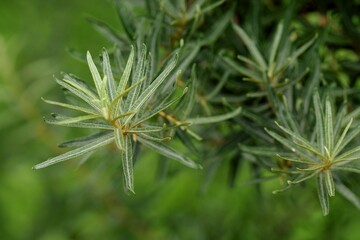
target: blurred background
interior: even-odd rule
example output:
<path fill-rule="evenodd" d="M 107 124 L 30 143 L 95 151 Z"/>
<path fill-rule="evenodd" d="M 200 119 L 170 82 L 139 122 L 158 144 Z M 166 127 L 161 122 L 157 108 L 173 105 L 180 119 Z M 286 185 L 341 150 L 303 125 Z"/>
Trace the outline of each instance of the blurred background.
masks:
<path fill-rule="evenodd" d="M 98 34 L 86 20 L 86 16 L 93 16 L 109 24 L 116 30 L 121 28 L 111 1 L 97 0 L 78 1 L 40 0 L 23 1 L 17 0 L 0 0 L 0 186 L 0 239 L 32 239 L 49 240 L 84 239 L 356 239 L 360 234 L 360 212 L 340 197 L 331 199 L 331 211 L 329 217 L 323 217 L 317 198 L 316 188 L 307 185 L 308 190 L 297 188 L 274 196 L 270 192 L 279 186 L 279 180 L 269 181 L 260 186 L 248 183 L 252 176 L 246 163 L 242 165 L 238 178 L 233 186 L 228 185 L 228 164 L 222 164 L 210 183 L 204 188 L 204 173 L 180 166 L 163 178 L 157 174 L 157 154 L 144 151 L 135 166 L 135 195 L 125 195 L 122 185 L 122 170 L 116 153 L 102 150 L 82 166 L 75 160 L 34 172 L 32 166 L 62 152 L 56 145 L 67 139 L 80 135 L 78 131 L 45 125 L 43 116 L 55 110 L 53 106 L 47 105 L 41 101 L 41 97 L 58 100 L 63 98 L 62 92 L 52 79 L 62 71 L 73 73 L 85 79 L 89 79 L 87 65 L 72 58 L 67 52 L 66 48 L 74 48 L 84 55 L 87 49 L 96 54 L 100 52 L 102 47 L 111 47 L 110 43 Z"/>

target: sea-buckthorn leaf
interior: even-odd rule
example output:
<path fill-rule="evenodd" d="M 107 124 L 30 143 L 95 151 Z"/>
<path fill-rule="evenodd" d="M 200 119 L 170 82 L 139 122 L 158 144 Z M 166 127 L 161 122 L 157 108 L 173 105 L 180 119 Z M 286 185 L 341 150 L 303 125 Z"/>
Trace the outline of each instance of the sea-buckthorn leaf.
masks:
<path fill-rule="evenodd" d="M 87 136 L 74 139 L 64 142 L 58 145 L 58 146 L 62 148 L 75 147 L 80 147 L 90 143 L 98 139 L 98 138 L 102 138 L 105 135 L 110 135 L 113 133 L 110 131 L 102 131 L 88 136 Z"/>
<path fill-rule="evenodd" d="M 120 80 L 118 85 L 117 94 L 121 94 L 125 89 L 127 85 L 130 78 L 130 76 L 132 69 L 134 61 L 134 57 L 135 53 L 134 48 L 135 47 L 131 46 L 131 51 L 128 58 L 127 62 Z"/>
<path fill-rule="evenodd" d="M 130 135 L 126 135 L 125 137 L 124 135 L 124 146 L 125 148 L 123 152 L 122 150 L 122 162 L 126 188 L 133 193 L 134 193 L 134 186 L 133 167 L 133 146 L 132 142 L 131 137 Z"/>
<path fill-rule="evenodd" d="M 153 136 L 149 134 L 143 133 L 139 133 L 138 136 L 142 138 L 146 139 L 150 141 L 161 142 L 163 142 L 171 140 L 171 137 L 170 136 L 164 137 Z"/>
<path fill-rule="evenodd" d="M 129 40 L 119 34 L 112 29 L 106 24 L 92 17 L 87 17 L 87 19 L 99 33 L 105 37 L 105 38 L 119 46 L 123 46 L 129 44 Z"/>
<path fill-rule="evenodd" d="M 336 188 L 339 193 L 345 198 L 349 201 L 355 206 L 359 209 L 360 209 L 360 201 L 359 197 L 355 194 L 348 188 L 343 184 L 338 182 L 336 184 Z"/>
<path fill-rule="evenodd" d="M 187 119 L 186 122 L 188 122 L 193 125 L 208 124 L 221 122 L 235 117 L 241 113 L 242 107 L 239 107 L 231 112 L 229 112 L 224 114 L 207 117 L 191 118 Z"/>
<path fill-rule="evenodd" d="M 317 185 L 318 195 L 323 214 L 325 216 L 329 214 L 329 196 L 327 193 L 326 186 L 323 173 L 320 173 L 317 178 Z"/>
<path fill-rule="evenodd" d="M 147 49 L 145 45 L 143 43 L 141 50 L 141 52 L 138 59 L 137 59 L 135 68 L 133 72 L 133 76 L 131 84 L 135 84 L 143 79 L 144 79 L 145 70 L 147 61 Z M 135 88 L 133 92 L 132 90 L 128 95 L 125 106 L 127 110 L 131 109 L 136 99 L 138 99 L 140 92 L 141 88 L 139 87 L 140 88 Z"/>
<path fill-rule="evenodd" d="M 263 57 L 256 46 L 255 47 L 254 41 L 252 41 L 245 31 L 238 25 L 234 23 L 232 25 L 235 32 L 242 40 L 248 49 L 250 53 L 259 66 L 261 67 L 263 71 L 267 69 L 267 65 Z"/>
<path fill-rule="evenodd" d="M 323 171 L 325 183 L 326 185 L 327 191 L 330 197 L 335 196 L 335 186 L 332 174 L 330 170 L 325 170 L 327 171 Z"/>
<path fill-rule="evenodd" d="M 155 142 L 139 137 L 138 139 L 141 143 L 164 156 L 177 161 L 189 167 L 197 169 L 202 169 L 201 165 L 198 164 L 193 161 L 188 157 L 181 154 L 171 147 L 160 142 Z"/>
<path fill-rule="evenodd" d="M 103 136 L 98 138 L 92 142 L 88 144 L 65 153 L 50 159 L 34 166 L 33 169 L 39 169 L 47 167 L 51 165 L 71 159 L 80 156 L 84 154 L 95 150 L 99 148 L 109 144 L 114 141 L 114 136 L 112 135 L 105 135 Z"/>
<path fill-rule="evenodd" d="M 53 114 L 53 116 L 55 119 L 52 123 L 52 124 L 61 125 L 65 125 L 67 126 L 71 124 L 75 124 L 79 122 L 82 122 L 88 120 L 97 119 L 101 117 L 98 115 L 87 115 L 75 117 L 68 117 L 61 115 L 57 114 Z M 49 121 L 48 123 L 50 123 Z"/>
<path fill-rule="evenodd" d="M 73 127 L 82 128 L 90 128 L 97 129 L 112 130 L 113 128 L 113 126 L 108 123 L 109 122 L 97 120 L 95 121 L 85 121 L 68 123 L 66 124 L 62 123 L 61 125 L 63 126 Z M 58 115 L 53 115 L 54 119 L 52 119 L 44 118 L 44 121 L 48 124 L 56 125 L 60 125 L 61 124 L 58 124 L 59 121 L 62 122 L 68 119 L 69 117 L 64 116 L 57 114 Z"/>
<path fill-rule="evenodd" d="M 132 41 L 134 36 L 134 32 L 135 33 L 133 22 L 134 24 L 134 18 L 132 14 L 132 11 L 126 6 L 126 2 L 118 0 L 116 0 L 115 3 L 116 10 L 119 18 L 125 31 L 129 40 Z"/>
<path fill-rule="evenodd" d="M 166 109 L 173 105 L 175 103 L 179 101 L 183 98 L 187 91 L 187 88 L 185 88 L 182 94 L 179 96 L 172 99 L 167 102 L 164 102 L 156 106 L 145 112 L 146 113 L 142 116 L 141 117 L 141 121 L 136 122 L 135 126 L 151 118 L 160 112 L 161 112 Z M 166 98 L 168 98 L 167 96 Z"/>
<path fill-rule="evenodd" d="M 269 65 L 275 65 L 274 61 L 275 61 L 276 54 L 278 53 L 278 49 L 283 32 L 283 24 L 284 23 L 280 22 L 277 27 L 273 42 L 272 43 L 270 50 L 269 62 Z"/>
<path fill-rule="evenodd" d="M 86 113 L 94 115 L 98 115 L 100 113 L 92 109 L 78 106 L 70 104 L 68 104 L 60 102 L 49 100 L 42 98 L 43 101 L 49 104 L 58 106 L 70 109 L 75 110 Z"/>
<path fill-rule="evenodd" d="M 168 64 L 167 66 L 160 74 L 151 84 L 145 91 L 141 93 L 139 97 L 135 100 L 134 104 L 131 106 L 131 110 L 135 112 L 139 111 L 141 107 L 143 107 L 146 102 L 148 101 L 151 96 L 161 84 L 165 81 L 167 77 L 174 68 L 176 65 L 177 60 L 177 56 L 176 54 Z M 125 121 L 125 126 L 132 118 L 132 116 L 129 116 Z"/>
<path fill-rule="evenodd" d="M 107 88 L 109 92 L 110 98 L 109 100 L 111 101 L 115 98 L 116 92 L 116 88 L 117 88 L 115 80 L 112 72 L 112 68 L 111 68 L 109 56 L 105 48 L 102 52 L 103 66 L 103 72 L 107 79 Z"/>
<path fill-rule="evenodd" d="M 60 80 L 56 79 L 56 82 L 60 85 L 68 90 L 91 106 L 99 112 L 101 112 L 101 106 L 100 106 L 98 97 L 94 96 L 89 96 L 88 92 L 83 88 L 79 85 L 74 85 L 76 84 L 72 81 L 66 80 L 68 81 L 62 80 Z M 83 91 L 85 90 L 86 92 Z"/>

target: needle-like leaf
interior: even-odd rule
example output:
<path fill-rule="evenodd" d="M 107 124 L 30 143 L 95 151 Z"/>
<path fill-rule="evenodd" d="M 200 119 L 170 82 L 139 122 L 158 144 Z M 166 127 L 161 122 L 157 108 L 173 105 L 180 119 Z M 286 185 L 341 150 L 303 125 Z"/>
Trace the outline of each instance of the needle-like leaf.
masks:
<path fill-rule="evenodd" d="M 53 158 L 49 159 L 46 161 L 36 165 L 33 168 L 34 170 L 44 168 L 54 164 L 68 160 L 77 157 L 94 150 L 109 144 L 114 141 L 114 136 L 112 135 L 105 135 L 102 137 L 100 137 L 88 144 L 73 150 L 60 155 Z"/>

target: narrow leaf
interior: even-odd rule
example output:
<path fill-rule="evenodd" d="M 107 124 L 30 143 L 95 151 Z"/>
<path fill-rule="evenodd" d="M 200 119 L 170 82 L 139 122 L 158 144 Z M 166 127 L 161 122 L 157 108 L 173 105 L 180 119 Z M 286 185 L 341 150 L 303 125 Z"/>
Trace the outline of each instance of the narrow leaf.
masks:
<path fill-rule="evenodd" d="M 170 136 L 164 137 L 160 137 L 154 136 L 144 133 L 139 133 L 136 135 L 140 136 L 140 137 L 150 141 L 161 142 L 163 142 L 171 140 L 171 137 Z"/>
<path fill-rule="evenodd" d="M 219 115 L 214 116 L 197 118 L 187 119 L 186 122 L 188 122 L 192 124 L 192 125 L 207 124 L 216 123 L 220 122 L 233 118 L 238 115 L 239 115 L 242 109 L 243 108 L 239 107 L 238 108 L 234 110 L 231 112 L 225 114 Z"/>
<path fill-rule="evenodd" d="M 336 187 L 338 192 L 345 198 L 349 201 L 355 206 L 359 209 L 360 209 L 360 201 L 359 197 L 355 194 L 348 188 L 343 184 L 341 183 L 336 183 Z"/>
<path fill-rule="evenodd" d="M 263 71 L 267 69 L 267 66 L 265 61 L 259 51 L 255 45 L 253 40 L 249 38 L 249 37 L 243 29 L 239 26 L 234 23 L 232 26 L 238 36 L 241 38 L 248 49 L 250 53 L 259 66 L 261 66 L 261 67 Z"/>
<path fill-rule="evenodd" d="M 352 129 L 342 142 L 338 148 L 337 151 L 339 153 L 356 137 L 359 135 L 360 131 L 360 126 L 355 127 L 357 128 Z M 342 157 L 350 155 L 352 152 L 352 150 L 350 150 L 346 153 L 341 154 L 341 156 L 337 157 L 337 159 L 342 158 Z"/>
<path fill-rule="evenodd" d="M 96 30 L 108 40 L 111 42 L 112 42 L 119 46 L 127 45 L 129 42 L 130 41 L 120 35 L 112 29 L 106 24 L 92 17 L 88 17 L 87 19 Z"/>
<path fill-rule="evenodd" d="M 330 197 L 335 196 L 335 187 L 333 177 L 331 171 L 327 170 L 325 171 L 323 171 L 324 178 L 327 190 L 328 193 Z"/>
<path fill-rule="evenodd" d="M 79 89 L 79 86 L 76 86 L 72 83 L 66 80 L 60 80 L 56 79 L 56 82 L 60 85 L 68 90 L 76 96 L 80 98 L 85 102 L 91 106 L 99 112 L 101 112 L 101 108 L 99 104 L 100 101 L 99 101 L 98 97 L 94 96 L 89 96 L 89 94 L 88 93 L 83 91 L 85 89 Z"/>
<path fill-rule="evenodd" d="M 336 144 L 332 153 L 332 157 L 335 158 L 341 149 L 340 150 L 340 146 L 341 146 L 346 135 L 352 123 L 353 119 L 350 119 L 350 121 L 345 128 L 342 133 L 339 139 L 338 139 Z"/>
<path fill-rule="evenodd" d="M 179 153 L 174 149 L 160 142 L 156 142 L 150 141 L 140 137 L 138 137 L 138 140 L 144 145 L 166 157 L 176 160 L 189 167 L 197 169 L 201 169 L 202 167 L 198 164 L 194 162 L 189 158 Z"/>
<path fill-rule="evenodd" d="M 129 10 L 125 5 L 126 2 L 118 0 L 115 1 L 116 6 L 116 10 L 119 18 L 125 31 L 127 35 L 129 40 L 131 41 L 133 40 L 135 29 L 134 31 L 132 11 Z"/>
<path fill-rule="evenodd" d="M 63 148 L 74 147 L 78 147 L 83 146 L 90 143 L 95 141 L 99 139 L 99 138 L 103 138 L 106 135 L 110 135 L 113 133 L 110 131 L 101 131 L 101 132 L 87 136 L 78 138 L 64 142 L 64 143 L 59 144 L 59 147 Z"/>
<path fill-rule="evenodd" d="M 166 67 L 161 73 L 151 84 L 146 90 L 142 92 L 140 96 L 136 99 L 132 107 L 131 106 L 131 111 L 136 112 L 148 101 L 151 96 L 161 84 L 162 83 L 166 80 L 166 78 L 176 65 L 177 59 L 177 54 L 169 63 Z M 125 121 L 125 125 L 131 120 L 132 116 L 129 116 L 127 120 Z"/>
<path fill-rule="evenodd" d="M 103 72 L 107 78 L 108 89 L 110 98 L 110 102 L 111 101 L 115 98 L 116 92 L 116 82 L 115 82 L 111 67 L 109 56 L 106 50 L 107 49 L 103 49 L 102 57 L 103 59 Z"/>
<path fill-rule="evenodd" d="M 270 53 L 269 62 L 270 65 L 274 64 L 275 57 L 278 49 L 283 31 L 283 24 L 284 23 L 280 22 L 277 27 L 274 39 L 272 43 L 272 45 L 270 49 Z"/>
<path fill-rule="evenodd" d="M 322 154 L 325 154 L 325 148 L 324 150 L 325 142 L 325 135 L 323 121 L 324 121 L 323 116 L 323 112 L 322 110 L 320 97 L 318 92 L 316 91 L 313 97 L 313 101 L 315 114 L 316 120 L 316 134 L 318 146 Z"/>
<path fill-rule="evenodd" d="M 125 145 L 125 141 L 123 133 L 121 129 L 116 128 L 115 130 L 114 128 L 115 142 L 117 146 L 120 151 L 124 151 L 126 147 Z"/>
<path fill-rule="evenodd" d="M 87 108 L 74 105 L 64 103 L 50 100 L 47 100 L 43 98 L 41 98 L 43 101 L 49 104 L 50 104 L 66 108 L 79 111 L 90 114 L 95 115 L 99 115 L 100 113 L 92 109 Z"/>
<path fill-rule="evenodd" d="M 325 120 L 324 118 L 325 124 L 324 122 L 325 128 L 325 141 L 327 148 L 329 151 L 330 152 L 332 151 L 334 142 L 333 127 L 333 120 L 331 104 L 329 100 L 327 98 L 325 105 Z"/>
<path fill-rule="evenodd" d="M 280 143 L 282 144 L 289 149 L 295 154 L 300 155 L 301 157 L 306 159 L 310 161 L 317 162 L 317 161 L 313 156 L 299 148 L 297 145 L 285 138 L 276 133 L 265 128 L 265 131 L 276 140 Z"/>
<path fill-rule="evenodd" d="M 70 124 L 79 122 L 89 120 L 96 119 L 100 117 L 99 115 L 87 115 L 75 117 L 67 117 L 55 114 L 53 114 L 53 116 L 57 121 L 53 122 L 56 124 L 59 125 L 68 125 Z"/>
<path fill-rule="evenodd" d="M 53 158 L 49 159 L 46 161 L 36 165 L 32 168 L 35 170 L 47 167 L 51 165 L 71 159 L 77 157 L 94 150 L 109 144 L 114 141 L 114 137 L 111 135 L 104 135 L 104 136 L 88 144 L 73 150 L 65 153 Z"/>
<path fill-rule="evenodd" d="M 183 92 L 183 94 L 169 101 L 158 105 L 146 112 L 147 113 L 143 115 L 145 116 L 141 116 L 140 121 L 139 119 L 135 125 L 137 125 L 149 119 L 157 114 L 162 111 L 163 111 L 168 108 L 176 102 L 180 100 L 185 94 L 187 91 L 187 87 Z"/>
<path fill-rule="evenodd" d="M 279 128 L 289 135 L 295 140 L 299 141 L 302 145 L 306 146 L 307 148 L 312 150 L 312 152 L 317 152 L 318 155 L 322 155 L 321 154 L 317 149 L 313 148 L 312 144 L 306 139 L 302 137 L 294 132 L 288 129 L 287 129 L 280 125 L 276 122 L 275 122 Z"/>
<path fill-rule="evenodd" d="M 94 81 L 96 89 L 98 93 L 99 94 L 101 94 L 103 88 L 102 84 L 103 85 L 101 77 L 95 64 L 93 60 L 89 51 L 87 53 L 87 59 L 88 65 Z M 101 99 L 102 99 L 106 96 L 99 95 L 100 98 Z"/>
<path fill-rule="evenodd" d="M 135 55 L 134 51 L 134 47 L 132 45 L 131 47 L 131 51 L 128 58 L 126 65 L 120 80 L 117 91 L 117 94 L 121 94 L 125 89 L 127 84 L 130 77 L 131 72 L 134 60 L 134 55 Z"/>
<path fill-rule="evenodd" d="M 299 48 L 293 53 L 291 57 L 292 61 L 296 60 L 299 56 L 303 54 L 314 42 L 318 37 L 317 33 L 315 36 Z"/>
<path fill-rule="evenodd" d="M 250 70 L 249 69 L 242 66 L 238 63 L 227 57 L 223 57 L 224 62 L 233 70 L 234 70 L 239 73 L 245 76 L 260 82 L 262 82 L 261 77 L 257 73 Z"/>
<path fill-rule="evenodd" d="M 75 122 L 64 124 L 65 123 L 60 124 L 63 126 L 73 127 L 84 128 L 97 129 L 112 130 L 114 127 L 108 123 L 104 121 L 91 121 L 84 122 L 86 121 L 83 121 L 79 122 Z M 65 120 L 69 117 L 67 117 L 58 115 L 57 114 L 55 119 L 50 119 L 44 118 L 44 121 L 48 124 L 56 125 L 61 125 L 57 122 Z"/>
<path fill-rule="evenodd" d="M 123 169 L 125 181 L 126 188 L 133 193 L 135 193 L 134 190 L 133 168 L 133 152 L 131 136 L 130 135 L 126 135 L 124 141 L 125 150 L 122 154 L 122 159 Z"/>
<path fill-rule="evenodd" d="M 329 196 L 327 193 L 325 181 L 325 178 L 322 172 L 318 175 L 317 182 L 317 187 L 318 195 L 319 199 L 323 214 L 325 216 L 329 214 Z"/>
<path fill-rule="evenodd" d="M 145 70 L 146 64 L 146 57 L 147 49 L 144 43 L 142 46 L 141 52 L 139 56 L 139 59 L 137 59 L 136 66 L 133 72 L 132 85 L 137 83 L 138 82 L 143 78 Z M 139 96 L 140 90 L 142 88 L 135 88 L 134 91 L 130 92 L 129 95 L 126 100 L 127 110 L 129 111 L 132 107 L 135 101 Z"/>

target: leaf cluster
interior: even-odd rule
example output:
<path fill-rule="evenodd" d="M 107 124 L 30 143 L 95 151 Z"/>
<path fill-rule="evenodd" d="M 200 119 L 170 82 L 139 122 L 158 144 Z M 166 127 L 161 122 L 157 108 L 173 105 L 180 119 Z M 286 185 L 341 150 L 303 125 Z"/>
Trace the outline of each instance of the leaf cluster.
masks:
<path fill-rule="evenodd" d="M 121 155 L 126 188 L 133 192 L 133 168 L 136 145 L 140 144 L 193 168 L 201 168 L 197 162 L 201 162 L 205 172 L 204 189 L 208 186 L 218 169 L 228 163 L 230 184 L 234 186 L 240 165 L 248 159 L 255 178 L 249 182 L 259 182 L 276 178 L 285 179 L 286 189 L 317 177 L 317 187 L 321 206 L 325 215 L 329 213 L 329 197 L 335 196 L 335 189 L 359 208 L 360 202 L 344 180 L 350 173 L 359 173 L 358 158 L 359 148 L 355 146 L 359 133 L 357 89 L 350 79 L 360 70 L 359 59 L 352 46 L 358 39 L 357 34 L 349 30 L 354 23 L 343 22 L 334 15 L 320 15 L 316 24 L 312 24 L 310 16 L 302 4 L 292 1 L 283 9 L 277 9 L 279 14 L 262 16 L 259 10 L 268 11 L 277 6 L 262 4 L 258 1 L 240 6 L 230 1 L 189 1 L 149 0 L 133 3 L 115 0 L 114 4 L 123 31 L 116 31 L 100 20 L 89 18 L 90 24 L 114 46 L 109 51 L 103 50 L 100 60 L 93 60 L 89 52 L 86 57 L 72 49 L 71 54 L 87 62 L 93 78 L 94 87 L 72 75 L 66 74 L 57 83 L 82 101 L 72 104 L 43 100 L 48 103 L 80 112 L 79 116 L 71 117 L 55 114 L 47 123 L 65 126 L 97 129 L 96 134 L 66 142 L 60 146 L 77 148 L 37 165 L 36 169 L 82 155 L 114 142 Z M 171 138 L 181 141 L 183 152 L 171 147 Z M 351 37 L 352 42 L 342 41 L 339 29 Z M 340 59 L 337 55 L 344 56 L 344 49 L 350 49 L 351 57 Z M 300 20 L 297 16 L 297 12 L 305 12 L 305 18 Z M 341 4 L 340 13 L 344 14 L 345 5 Z M 110 59 L 114 59 L 117 64 L 110 64 Z M 244 12 L 244 6 L 252 10 Z M 97 70 L 102 67 L 102 74 Z M 166 160 L 159 164 L 167 164 Z"/>

